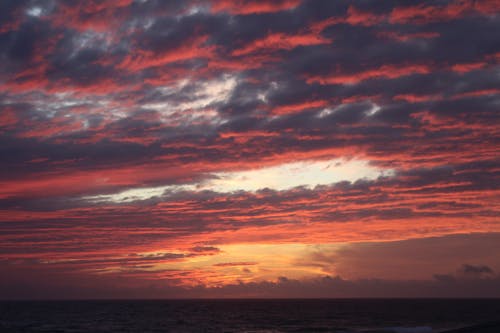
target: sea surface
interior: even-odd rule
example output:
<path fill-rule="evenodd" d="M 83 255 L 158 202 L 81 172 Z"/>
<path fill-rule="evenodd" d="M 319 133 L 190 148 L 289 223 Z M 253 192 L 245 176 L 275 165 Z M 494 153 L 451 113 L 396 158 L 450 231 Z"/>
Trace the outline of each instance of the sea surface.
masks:
<path fill-rule="evenodd" d="M 0 332 L 199 332 L 381 332 L 418 333 L 441 332 L 451 329 L 500 320 L 500 299 L 455 299 L 451 300 L 435 299 L 365 299 L 303 300 L 155 300 L 73 301 L 0 301 Z"/>

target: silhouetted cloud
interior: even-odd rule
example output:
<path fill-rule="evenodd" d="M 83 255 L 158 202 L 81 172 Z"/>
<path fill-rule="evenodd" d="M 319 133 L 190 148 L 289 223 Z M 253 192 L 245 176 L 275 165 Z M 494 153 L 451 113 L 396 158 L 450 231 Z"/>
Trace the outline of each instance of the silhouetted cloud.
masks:
<path fill-rule="evenodd" d="M 482 276 L 493 275 L 494 271 L 489 267 L 485 265 L 475 265 L 465 264 L 461 267 L 460 272 L 467 276 Z"/>

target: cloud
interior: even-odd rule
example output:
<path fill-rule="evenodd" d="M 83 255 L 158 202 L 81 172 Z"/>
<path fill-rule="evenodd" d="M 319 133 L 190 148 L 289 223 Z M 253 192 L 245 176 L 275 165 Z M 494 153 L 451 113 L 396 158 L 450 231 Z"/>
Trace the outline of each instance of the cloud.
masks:
<path fill-rule="evenodd" d="M 379 170 L 370 166 L 364 161 L 345 161 L 339 160 L 305 161 L 289 163 L 251 170 L 219 172 L 209 175 L 198 184 L 186 184 L 170 185 L 154 188 L 143 188 L 128 190 L 116 194 L 85 197 L 85 200 L 97 202 L 109 201 L 122 203 L 140 200 L 145 200 L 163 195 L 168 196 L 183 191 L 212 191 L 222 193 L 229 193 L 239 191 L 256 191 L 264 189 L 270 189 L 280 191 L 302 186 L 310 188 L 320 185 L 327 185 L 342 181 L 355 181 L 361 179 L 370 179 L 393 175 L 393 170 Z"/>
<path fill-rule="evenodd" d="M 320 268 L 324 274 L 336 274 L 348 279 L 358 279 L 375 278 L 393 280 L 429 279 L 433 276 L 438 280 L 451 280 L 466 277 L 478 278 L 495 276 L 493 269 L 486 265 L 477 265 L 462 264 L 464 259 L 472 261 L 484 261 L 497 268 L 499 262 L 490 251 L 497 248 L 498 234 L 474 234 L 470 235 L 451 235 L 440 237 L 423 238 L 388 242 L 375 242 L 311 246 L 303 257 L 297 259 L 297 265 Z M 456 274 L 450 273 L 455 271 L 457 267 L 461 267 Z"/>
<path fill-rule="evenodd" d="M 200 285 L 189 288 L 162 284 L 143 284 L 132 287 L 125 285 L 123 278 L 120 284 L 108 277 L 95 277 L 91 280 L 83 281 L 76 276 L 71 276 L 71 280 L 47 279 L 50 275 L 42 272 L 37 284 L 32 284 L 21 276 L 16 274 L 17 281 L 11 278 L 2 277 L 2 294 L 5 298 L 24 299 L 48 299 L 83 298 L 90 299 L 98 297 L 130 299 L 135 298 L 156 298 L 203 297 L 240 298 L 244 297 L 257 298 L 267 297 L 272 298 L 331 297 L 414 297 L 418 298 L 435 297 L 496 297 L 499 284 L 499 278 L 486 280 L 482 279 L 477 279 L 457 281 L 411 281 L 367 280 L 349 281 L 336 276 L 327 276 L 301 281 L 284 277 L 275 280 L 258 282 L 229 284 L 222 287 L 207 287 Z M 72 281 L 73 285 L 67 282 Z"/>
<path fill-rule="evenodd" d="M 190 250 L 196 253 L 201 253 L 206 254 L 217 253 L 221 250 L 216 247 L 210 246 L 196 246 L 190 249 Z"/>
<path fill-rule="evenodd" d="M 6 261 L 5 274 L 21 269 L 26 285 L 36 286 L 28 279 L 47 265 L 58 266 L 46 276 L 83 276 L 105 286 L 126 275 L 171 283 L 175 295 L 181 286 L 205 285 L 192 293 L 215 295 L 225 285 L 224 293 L 239 290 L 238 278 L 249 288 L 248 293 L 303 283 L 315 292 L 305 280 L 319 274 L 330 276 L 327 285 L 362 287 L 369 284 L 350 284 L 349 279 L 437 278 L 436 285 L 450 279 L 491 280 L 500 268 L 485 248 L 500 230 L 498 219 L 498 113 L 500 76 L 499 15 L 490 1 L 448 1 L 422 4 L 356 1 L 122 1 L 110 3 L 76 1 L 71 7 L 60 1 L 41 2 L 7 1 L 0 2 L 0 170 L 0 254 Z M 273 243 L 282 264 L 259 250 Z M 248 270 L 215 264 L 257 262 Z M 94 272 L 112 274 L 101 281 Z M 481 237 L 452 236 L 481 233 Z M 419 247 L 422 258 L 411 252 Z M 471 243 L 467 251 L 458 244 Z M 393 264 L 385 258 L 395 255 Z M 280 275 L 289 279 L 276 282 Z"/>
<path fill-rule="evenodd" d="M 259 264 L 255 262 L 228 262 L 226 263 L 220 263 L 214 264 L 214 266 L 221 267 L 241 266 L 251 266 Z"/>
<path fill-rule="evenodd" d="M 462 273 L 466 276 L 484 276 L 493 275 L 494 271 L 488 266 L 484 265 L 475 265 L 465 264 L 461 267 L 460 272 Z"/>
<path fill-rule="evenodd" d="M 224 1 L 213 1 L 211 6 L 211 10 L 215 12 L 223 11 L 239 15 L 255 14 L 270 13 L 279 11 L 284 10 L 289 10 L 294 8 L 300 4 L 300 0 L 281 0 L 270 3 L 263 1 L 228 1 L 222 0 Z"/>

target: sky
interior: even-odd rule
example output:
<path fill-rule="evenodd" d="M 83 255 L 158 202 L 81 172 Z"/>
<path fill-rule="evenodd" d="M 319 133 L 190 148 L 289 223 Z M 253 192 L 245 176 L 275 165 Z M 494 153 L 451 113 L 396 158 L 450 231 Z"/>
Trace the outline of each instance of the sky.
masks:
<path fill-rule="evenodd" d="M 500 297 L 500 21 L 499 0 L 374 1 L 263 0 L 104 0 L 1 0 L 0 5 L 0 299 L 122 298 L 323 297 Z"/>

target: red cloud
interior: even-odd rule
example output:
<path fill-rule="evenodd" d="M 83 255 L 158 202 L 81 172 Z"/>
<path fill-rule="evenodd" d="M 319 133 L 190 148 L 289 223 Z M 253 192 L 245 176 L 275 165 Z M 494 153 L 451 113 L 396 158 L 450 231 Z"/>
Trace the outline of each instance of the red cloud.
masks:
<path fill-rule="evenodd" d="M 212 58 L 214 55 L 215 47 L 204 45 L 209 37 L 205 36 L 196 36 L 190 40 L 184 41 L 180 46 L 163 51 L 157 52 L 139 49 L 134 51 L 125 58 L 117 67 L 123 69 L 133 72 L 151 67 L 161 66 L 176 62 L 197 58 Z"/>
<path fill-rule="evenodd" d="M 381 31 L 377 33 L 377 37 L 378 36 L 382 38 L 392 39 L 403 42 L 416 39 L 429 39 L 436 38 L 440 36 L 440 33 L 434 32 L 426 32 L 408 33 L 404 33 L 392 31 Z"/>
<path fill-rule="evenodd" d="M 328 105 L 328 101 L 322 100 L 316 100 L 314 101 L 309 101 L 286 105 L 278 106 L 272 109 L 272 113 L 280 115 L 284 114 L 288 114 L 302 111 L 306 109 L 320 108 Z"/>
<path fill-rule="evenodd" d="M 115 0 L 105 3 L 94 0 L 70 4 L 61 3 L 55 15 L 51 17 L 51 23 L 55 25 L 69 27 L 78 30 L 92 30 L 102 32 L 108 31 L 118 26 L 125 20 L 129 13 L 124 9 L 132 4 L 133 0 Z"/>
<path fill-rule="evenodd" d="M 349 6 L 345 20 L 346 23 L 353 25 L 371 26 L 379 23 L 384 20 L 383 16 L 378 16 L 378 15 L 360 10 L 353 6 Z"/>
<path fill-rule="evenodd" d="M 212 1 L 211 10 L 214 12 L 227 12 L 231 14 L 237 15 L 260 14 L 265 13 L 269 13 L 292 9 L 296 7 L 300 4 L 301 0 L 280 0 L 269 2 L 271 1 L 253 0 L 239 0 L 235 1 L 229 0 L 218 0 L 216 1 Z"/>
<path fill-rule="evenodd" d="M 280 33 L 272 33 L 261 39 L 257 40 L 236 50 L 231 53 L 235 56 L 239 56 L 260 51 L 267 52 L 271 52 L 277 50 L 290 50 L 296 47 L 301 46 L 313 45 L 328 44 L 330 40 L 319 36 L 321 35 L 309 33 L 292 35 Z"/>
<path fill-rule="evenodd" d="M 488 0 L 481 0 L 477 1 L 455 1 L 443 6 L 436 6 L 420 4 L 415 6 L 401 7 L 397 7 L 392 10 L 389 18 L 389 22 L 395 24 L 413 23 L 418 24 L 423 24 L 431 22 L 451 20 L 476 13 L 486 15 L 498 13 L 500 2 L 497 0 L 492 1 Z"/>
<path fill-rule="evenodd" d="M 431 72 L 430 66 L 421 64 L 404 64 L 399 66 L 395 65 L 391 65 L 383 65 L 378 68 L 370 69 L 363 71 L 349 74 L 341 72 L 325 76 L 314 76 L 307 79 L 307 83 L 334 84 L 354 84 L 365 80 L 377 78 L 382 78 L 393 79 L 408 75 L 419 74 L 427 74 Z"/>

